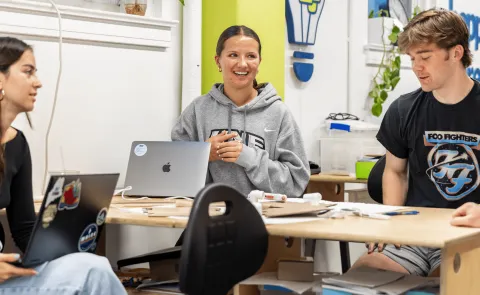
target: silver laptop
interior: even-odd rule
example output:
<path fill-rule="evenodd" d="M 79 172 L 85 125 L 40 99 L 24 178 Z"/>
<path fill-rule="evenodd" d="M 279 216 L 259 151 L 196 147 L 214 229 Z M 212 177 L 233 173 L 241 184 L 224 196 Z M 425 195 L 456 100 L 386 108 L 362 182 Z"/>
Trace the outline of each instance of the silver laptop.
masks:
<path fill-rule="evenodd" d="M 194 197 L 205 185 L 208 168 L 208 162 L 210 150 L 210 143 L 204 142 L 180 141 L 134 141 L 131 147 L 125 182 L 125 187 L 131 186 L 131 190 L 125 192 L 125 195 L 136 196 L 163 197 L 179 196 Z"/>

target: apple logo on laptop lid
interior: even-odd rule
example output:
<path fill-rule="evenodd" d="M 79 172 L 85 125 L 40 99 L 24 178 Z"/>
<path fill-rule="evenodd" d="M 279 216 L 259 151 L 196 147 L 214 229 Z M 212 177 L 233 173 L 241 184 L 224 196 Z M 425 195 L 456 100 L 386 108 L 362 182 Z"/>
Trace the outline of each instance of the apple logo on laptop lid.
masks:
<path fill-rule="evenodd" d="M 163 172 L 170 172 L 170 169 L 171 165 L 169 161 L 167 164 L 163 165 L 163 166 L 162 168 Z"/>

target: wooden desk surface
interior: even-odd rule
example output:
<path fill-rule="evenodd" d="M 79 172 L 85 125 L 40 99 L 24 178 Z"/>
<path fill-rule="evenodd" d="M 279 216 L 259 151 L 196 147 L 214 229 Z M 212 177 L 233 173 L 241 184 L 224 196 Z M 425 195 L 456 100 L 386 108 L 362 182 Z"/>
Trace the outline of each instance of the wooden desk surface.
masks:
<path fill-rule="evenodd" d="M 319 173 L 321 174 L 315 174 L 310 176 L 310 182 L 323 182 L 342 183 L 367 183 L 367 179 L 358 179 L 354 177 L 348 176 L 334 175 Z"/>
<path fill-rule="evenodd" d="M 381 220 L 352 216 L 348 216 L 344 219 L 320 219 L 316 221 L 292 224 L 272 225 L 267 225 L 267 229 L 270 234 L 276 236 L 284 236 L 342 241 L 362 242 L 373 241 L 433 247 L 444 247 L 449 241 L 476 236 L 480 239 L 480 229 L 454 227 L 449 224 L 453 210 L 447 209 L 423 208 L 414 208 L 421 213 L 417 215 L 395 216 L 388 220 Z M 161 217 L 149 217 L 144 215 L 120 211 L 117 207 L 111 207 L 107 217 L 107 222 L 113 224 L 123 224 L 179 228 L 185 228 L 187 223 L 187 219 L 176 219 Z"/>

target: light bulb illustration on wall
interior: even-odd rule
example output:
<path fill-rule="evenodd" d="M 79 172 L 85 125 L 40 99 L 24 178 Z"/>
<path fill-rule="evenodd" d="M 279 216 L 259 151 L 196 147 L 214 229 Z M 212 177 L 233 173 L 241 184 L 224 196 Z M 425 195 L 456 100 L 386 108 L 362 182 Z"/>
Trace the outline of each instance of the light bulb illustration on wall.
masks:
<path fill-rule="evenodd" d="M 309 46 L 315 45 L 318 25 L 325 2 L 325 0 L 286 0 L 286 19 L 288 36 L 288 40 L 290 44 Z M 302 61 L 295 61 L 293 64 L 294 73 L 298 80 L 305 82 L 309 81 L 312 76 L 314 69 L 314 64 Z M 293 58 L 304 60 L 313 60 L 314 54 L 310 52 L 300 51 L 293 51 Z"/>

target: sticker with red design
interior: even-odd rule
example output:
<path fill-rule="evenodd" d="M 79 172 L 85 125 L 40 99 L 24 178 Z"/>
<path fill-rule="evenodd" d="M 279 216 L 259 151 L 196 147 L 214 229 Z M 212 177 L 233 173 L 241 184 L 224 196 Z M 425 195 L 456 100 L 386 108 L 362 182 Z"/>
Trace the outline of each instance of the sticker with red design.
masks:
<path fill-rule="evenodd" d="M 58 206 L 58 210 L 71 210 L 77 208 L 79 204 L 81 195 L 81 183 L 79 179 L 75 180 L 77 181 L 73 181 L 65 186 Z"/>

